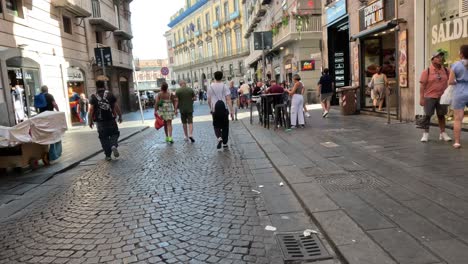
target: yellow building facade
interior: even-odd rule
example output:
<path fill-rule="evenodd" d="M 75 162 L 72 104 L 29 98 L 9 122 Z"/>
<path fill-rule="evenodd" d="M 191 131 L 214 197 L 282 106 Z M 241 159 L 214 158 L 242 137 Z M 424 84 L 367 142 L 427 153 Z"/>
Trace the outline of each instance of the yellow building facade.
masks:
<path fill-rule="evenodd" d="M 244 38 L 244 21 L 241 0 L 187 0 L 184 8 L 171 17 L 169 25 L 170 29 L 165 35 L 167 40 L 169 65 L 173 71 L 172 77 L 177 80 L 185 80 L 195 88 L 206 88 L 208 83 L 213 77 L 213 73 L 218 70 L 223 71 L 226 80 L 233 80 L 237 82 L 244 78 L 245 71 L 244 60 L 249 54 L 249 49 Z"/>

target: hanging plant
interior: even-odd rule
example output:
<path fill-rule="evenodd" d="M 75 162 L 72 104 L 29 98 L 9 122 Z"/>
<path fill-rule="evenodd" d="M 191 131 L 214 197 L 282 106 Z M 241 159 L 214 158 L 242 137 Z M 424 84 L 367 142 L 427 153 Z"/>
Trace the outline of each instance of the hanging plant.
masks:
<path fill-rule="evenodd" d="M 288 26 L 289 22 L 289 15 L 284 15 L 283 17 L 282 15 L 281 23 L 284 27 Z"/>

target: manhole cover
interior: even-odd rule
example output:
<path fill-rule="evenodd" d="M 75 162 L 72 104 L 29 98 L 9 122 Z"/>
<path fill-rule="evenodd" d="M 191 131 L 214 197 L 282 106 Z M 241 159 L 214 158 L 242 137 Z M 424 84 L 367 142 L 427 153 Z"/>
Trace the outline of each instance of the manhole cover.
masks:
<path fill-rule="evenodd" d="M 322 175 L 315 177 L 318 183 L 325 189 L 329 192 L 344 191 L 351 191 L 365 189 L 370 189 L 387 186 L 386 182 L 374 176 L 369 172 L 365 171 L 353 171 L 355 172 L 340 174 L 334 174 Z"/>
<path fill-rule="evenodd" d="M 319 239 L 316 234 L 306 237 L 301 233 L 277 233 L 276 237 L 280 245 L 285 261 L 294 260 L 319 260 L 332 258 Z"/>

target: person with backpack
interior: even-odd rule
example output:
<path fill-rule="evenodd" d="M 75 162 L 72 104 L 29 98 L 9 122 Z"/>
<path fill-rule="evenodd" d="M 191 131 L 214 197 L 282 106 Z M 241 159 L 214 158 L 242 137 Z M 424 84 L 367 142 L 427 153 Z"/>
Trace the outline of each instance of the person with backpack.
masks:
<path fill-rule="evenodd" d="M 45 85 L 41 86 L 41 93 L 34 96 L 34 105 L 35 107 L 38 111 L 40 113 L 47 111 L 52 111 L 54 110 L 59 111 L 58 105 L 57 105 L 53 95 L 49 94 L 48 91 L 48 86 Z"/>
<path fill-rule="evenodd" d="M 118 139 L 120 134 L 116 120 L 117 115 L 118 117 L 118 122 L 122 124 L 122 114 L 119 106 L 118 106 L 116 97 L 105 89 L 105 85 L 104 81 L 96 81 L 97 93 L 92 95 L 89 101 L 89 115 L 88 120 L 90 129 L 93 129 L 94 123 L 95 121 L 100 141 L 107 161 L 111 161 L 111 153 L 116 158 L 120 156 L 118 149 Z"/>
<path fill-rule="evenodd" d="M 231 98 L 231 93 L 229 88 L 222 82 L 223 74 L 221 71 L 214 72 L 215 82 L 211 84 L 208 90 L 208 105 L 213 118 L 213 125 L 216 137 L 217 137 L 217 149 L 221 149 L 222 146 L 224 149 L 228 149 L 229 126 L 229 112 L 232 119 L 234 119 L 234 115 Z"/>
<path fill-rule="evenodd" d="M 424 107 L 425 118 L 423 127 L 425 130 L 421 139 L 421 142 L 427 142 L 429 139 L 429 127 L 430 119 L 436 110 L 440 131 L 439 140 L 450 141 L 452 140 L 445 131 L 445 116 L 448 111 L 448 105 L 440 105 L 440 99 L 445 90 L 448 86 L 449 72 L 447 68 L 443 66 L 444 52 L 435 52 L 431 58 L 431 65 L 426 70 L 422 72 L 420 79 L 420 105 Z"/>

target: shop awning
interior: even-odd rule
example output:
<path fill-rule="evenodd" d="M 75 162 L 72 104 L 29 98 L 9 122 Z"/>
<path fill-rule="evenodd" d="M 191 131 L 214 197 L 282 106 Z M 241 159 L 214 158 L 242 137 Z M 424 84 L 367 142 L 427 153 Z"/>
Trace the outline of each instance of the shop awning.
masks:
<path fill-rule="evenodd" d="M 387 22 L 369 29 L 362 31 L 359 33 L 352 36 L 351 35 L 350 42 L 356 41 L 358 39 L 360 39 L 371 35 L 376 33 L 390 29 L 395 28 L 401 22 L 398 20 L 392 20 Z"/>

